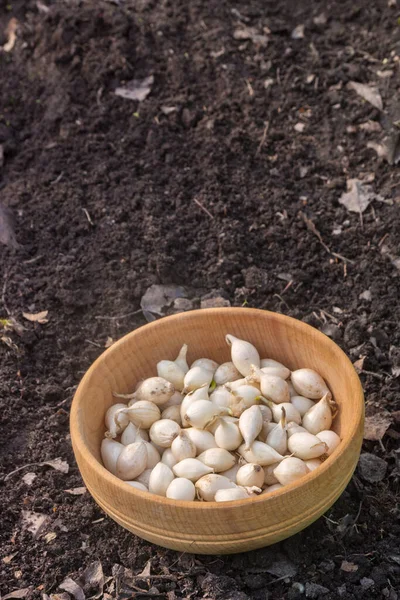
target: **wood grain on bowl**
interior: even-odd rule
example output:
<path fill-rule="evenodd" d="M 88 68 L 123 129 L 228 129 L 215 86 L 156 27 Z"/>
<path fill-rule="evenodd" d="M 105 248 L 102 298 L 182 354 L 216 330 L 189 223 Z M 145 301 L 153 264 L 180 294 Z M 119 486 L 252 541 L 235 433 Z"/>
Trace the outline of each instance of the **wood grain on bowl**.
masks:
<path fill-rule="evenodd" d="M 122 526 L 143 538 L 162 546 L 185 552 L 212 554 L 242 552 L 274 543 L 305 528 L 323 514 L 341 494 L 351 477 L 357 463 L 361 447 L 364 415 L 364 399 L 359 379 L 349 359 L 335 343 L 317 330 L 297 320 L 278 314 L 255 309 L 223 308 L 193 311 L 164 318 L 133 331 L 102 354 L 86 373 L 76 392 L 71 411 L 71 436 L 76 459 L 86 486 L 99 506 Z M 292 369 L 307 367 L 315 369 L 327 382 L 340 408 L 332 428 L 340 435 L 342 442 L 329 458 L 317 469 L 298 482 L 269 494 L 229 503 L 193 503 L 171 500 L 132 488 L 108 472 L 101 464 L 100 444 L 104 434 L 104 414 L 114 402 L 113 392 L 130 393 L 138 380 L 154 375 L 156 363 L 162 359 L 175 357 L 184 342 L 189 345 L 188 362 L 204 356 L 222 362 L 230 360 L 230 351 L 224 340 L 227 332 L 249 341 L 257 347 L 261 356 L 276 359 Z"/>

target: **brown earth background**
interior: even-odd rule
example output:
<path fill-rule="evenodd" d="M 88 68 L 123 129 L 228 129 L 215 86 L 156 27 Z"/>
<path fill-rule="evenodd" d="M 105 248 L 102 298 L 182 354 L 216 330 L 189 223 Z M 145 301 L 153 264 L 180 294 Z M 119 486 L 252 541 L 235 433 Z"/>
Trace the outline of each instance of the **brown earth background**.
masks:
<path fill-rule="evenodd" d="M 1 593 L 24 590 L 13 597 L 67 599 L 74 595 L 57 588 L 68 576 L 81 584 L 74 597 L 140 598 L 241 600 L 398 598 L 400 567 L 399 490 L 400 256 L 398 151 L 400 15 L 396 2 L 253 0 L 244 3 L 215 0 L 63 1 L 1 0 L 0 9 L 0 202 L 14 212 L 17 244 L 0 246 L 0 371 L 1 467 L 3 475 L 25 466 L 1 483 Z M 283 312 L 312 324 L 334 339 L 358 366 L 365 391 L 368 429 L 363 461 L 339 502 L 311 528 L 272 548 L 229 557 L 183 555 L 150 545 L 122 530 L 99 510 L 88 494 L 74 495 L 65 491 L 82 486 L 70 445 L 68 418 L 72 395 L 83 373 L 108 344 L 146 322 L 139 303 L 152 284 L 185 286 L 188 307 L 222 302 Z M 352 178 L 370 203 L 363 213 L 349 211 L 338 202 Z M 115 95 L 116 88 L 154 76 L 147 98 L 140 102 Z M 384 110 L 377 109 L 348 86 L 351 80 L 379 90 Z M 58 457 L 70 464 L 68 473 L 35 464 Z M 21 314 L 48 311 L 47 323 L 29 322 Z M 15 45 L 6 53 L 11 19 L 17 19 Z M 33 536 L 28 519 L 43 519 L 43 527 Z M 151 578 L 136 577 L 150 560 Z M 183 305 L 178 302 L 163 311 L 173 312 Z"/>

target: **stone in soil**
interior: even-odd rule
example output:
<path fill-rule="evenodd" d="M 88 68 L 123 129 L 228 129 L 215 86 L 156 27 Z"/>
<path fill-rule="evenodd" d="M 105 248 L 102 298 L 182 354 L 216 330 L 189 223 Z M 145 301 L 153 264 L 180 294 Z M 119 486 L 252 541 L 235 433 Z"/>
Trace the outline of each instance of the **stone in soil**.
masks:
<path fill-rule="evenodd" d="M 383 480 L 386 474 L 387 468 L 387 462 L 373 454 L 368 453 L 361 454 L 358 466 L 358 469 L 362 478 L 370 483 L 375 483 L 379 482 Z"/>
<path fill-rule="evenodd" d="M 329 593 L 329 589 L 321 585 L 311 582 L 312 583 L 307 582 L 305 586 L 305 594 L 307 598 L 316 599 Z"/>

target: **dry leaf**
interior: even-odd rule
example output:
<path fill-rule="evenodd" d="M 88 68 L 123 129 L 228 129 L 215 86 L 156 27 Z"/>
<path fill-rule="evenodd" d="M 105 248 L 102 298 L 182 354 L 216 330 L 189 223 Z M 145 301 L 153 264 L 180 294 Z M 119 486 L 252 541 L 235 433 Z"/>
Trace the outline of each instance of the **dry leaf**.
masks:
<path fill-rule="evenodd" d="M 149 95 L 152 86 L 154 82 L 154 76 L 150 75 L 142 80 L 135 79 L 125 85 L 127 86 L 116 88 L 115 93 L 118 96 L 123 98 L 132 100 L 136 100 L 140 102 L 144 100 Z"/>
<path fill-rule="evenodd" d="M 393 123 L 389 135 L 385 137 L 384 143 L 384 147 L 386 151 L 387 156 L 385 156 L 386 160 L 390 165 L 397 164 L 400 160 L 400 132 L 398 127 L 398 123 Z"/>
<path fill-rule="evenodd" d="M 148 560 L 142 572 L 137 575 L 137 577 L 144 578 L 150 577 L 151 571 L 151 560 Z"/>
<path fill-rule="evenodd" d="M 0 203 L 0 242 L 5 245 L 10 247 L 16 249 L 20 247 L 16 240 L 14 228 L 14 219 L 13 214 L 11 210 Z"/>
<path fill-rule="evenodd" d="M 359 179 L 364 183 L 371 183 L 375 181 L 375 173 L 371 172 L 360 172 L 359 175 Z"/>
<path fill-rule="evenodd" d="M 33 482 L 36 478 L 37 476 L 36 474 L 32 472 L 28 472 L 22 477 L 22 481 L 28 486 L 31 486 Z"/>
<path fill-rule="evenodd" d="M 1 343 L 2 342 L 17 353 L 19 353 L 19 349 L 17 345 L 13 342 L 11 338 L 7 336 L 2 336 L 0 339 Z"/>
<path fill-rule="evenodd" d="M 294 39 L 302 39 L 304 38 L 305 26 L 304 24 L 300 24 L 294 28 L 291 34 L 291 38 Z"/>
<path fill-rule="evenodd" d="M 97 591 L 95 594 L 91 593 L 91 600 L 103 597 L 103 589 L 106 582 L 103 572 L 102 566 L 100 561 L 95 561 L 88 566 L 83 573 L 76 582 L 83 588 L 92 590 L 96 589 Z"/>
<path fill-rule="evenodd" d="M 68 473 L 69 471 L 69 464 L 65 461 L 64 461 L 60 458 L 56 458 L 56 459 L 45 461 L 41 463 L 37 463 L 41 466 L 49 466 L 56 470 L 61 472 L 64 473 Z"/>
<path fill-rule="evenodd" d="M 163 316 L 164 314 L 164 310 L 170 306 L 175 299 L 188 296 L 184 288 L 180 286 L 172 285 L 152 284 L 146 291 L 141 300 L 140 304 L 144 315 L 147 320 L 151 321 L 155 319 L 152 314 Z"/>
<path fill-rule="evenodd" d="M 41 324 L 44 324 L 48 322 L 48 319 L 46 319 L 48 312 L 47 310 L 36 313 L 26 313 L 24 312 L 22 313 L 24 318 L 32 322 L 37 322 Z"/>
<path fill-rule="evenodd" d="M 10 52 L 13 48 L 15 44 L 17 38 L 16 33 L 18 23 L 17 19 L 13 17 L 14 18 L 11 18 L 8 24 L 5 32 L 8 39 L 7 43 L 3 45 L 3 50 L 6 52 Z"/>
<path fill-rule="evenodd" d="M 370 120 L 365 122 L 358 125 L 358 129 L 368 132 L 368 133 L 373 132 L 380 132 L 382 129 L 381 124 L 376 121 L 375 121 Z"/>
<path fill-rule="evenodd" d="M 344 560 L 341 565 L 341 570 L 345 572 L 356 572 L 358 569 L 358 565 L 354 564 L 355 563 L 349 562 Z"/>
<path fill-rule="evenodd" d="M 75 487 L 77 488 L 74 488 L 63 490 L 67 493 L 73 495 L 82 495 L 86 493 L 87 489 L 86 487 Z"/>
<path fill-rule="evenodd" d="M 18 599 L 25 598 L 32 590 L 32 586 L 30 587 L 17 590 L 16 590 L 4 596 L 2 596 L 2 600 L 14 599 Z"/>
<path fill-rule="evenodd" d="M 383 103 L 378 89 L 375 87 L 360 83 L 351 81 L 347 84 L 349 88 L 354 90 L 357 94 L 376 108 L 381 111 L 383 110 Z"/>
<path fill-rule="evenodd" d="M 392 367 L 391 372 L 394 378 L 396 378 L 400 376 L 400 367 Z"/>
<path fill-rule="evenodd" d="M 48 515 L 47 515 L 26 510 L 22 510 L 22 529 L 29 531 L 33 536 L 35 540 L 38 537 L 48 523 L 50 519 Z"/>
<path fill-rule="evenodd" d="M 275 554 L 276 558 L 264 568 L 267 572 L 279 578 L 290 578 L 295 576 L 297 572 L 297 566 L 293 562 L 283 555 L 278 552 Z"/>
<path fill-rule="evenodd" d="M 381 440 L 392 423 L 392 419 L 390 413 L 377 413 L 377 414 L 370 416 L 365 417 L 364 430 L 364 439 L 372 441 L 377 441 Z"/>
<path fill-rule="evenodd" d="M 394 72 L 393 70 L 386 70 L 382 71 L 378 69 L 376 73 L 378 77 L 385 79 L 385 78 L 389 78 L 393 76 Z"/>
<path fill-rule="evenodd" d="M 266 46 L 268 42 L 268 36 L 259 33 L 255 27 L 249 27 L 242 25 L 234 31 L 233 35 L 234 39 L 239 40 L 246 40 L 250 39 L 254 44 L 262 46 Z"/>
<path fill-rule="evenodd" d="M 85 595 L 82 589 L 72 578 L 68 577 L 59 585 L 60 590 L 61 589 L 66 591 L 70 593 L 74 596 L 76 600 L 85 600 Z"/>
<path fill-rule="evenodd" d="M 373 300 L 372 299 L 372 295 L 370 290 L 366 290 L 359 294 L 359 299 L 369 301 Z"/>
<path fill-rule="evenodd" d="M 379 158 L 383 158 L 389 162 L 389 151 L 386 145 L 377 143 L 377 142 L 376 142 L 371 141 L 367 142 L 367 148 L 374 150 L 377 154 Z"/>
<path fill-rule="evenodd" d="M 328 19 L 325 13 L 322 13 L 313 18 L 313 21 L 315 25 L 324 25 L 327 23 Z"/>
<path fill-rule="evenodd" d="M 4 557 L 3 558 L 2 560 L 4 564 L 9 564 L 12 560 L 18 553 L 19 552 L 16 552 L 14 553 Z"/>
<path fill-rule="evenodd" d="M 114 342 L 113 338 L 109 336 L 108 336 L 105 343 L 105 348 L 108 348 L 112 346 Z"/>
<path fill-rule="evenodd" d="M 8 331 L 15 331 L 18 335 L 22 336 L 26 328 L 21 325 L 15 318 L 10 316 L 9 318 L 5 319 L 0 319 L 0 328 L 7 332 Z"/>
<path fill-rule="evenodd" d="M 50 532 L 43 537 L 43 539 L 47 542 L 45 543 L 49 543 L 54 540 L 57 536 L 58 535 L 54 532 Z"/>
<path fill-rule="evenodd" d="M 161 106 L 160 109 L 163 114 L 167 116 L 168 115 L 172 113 L 177 111 L 177 107 L 175 106 Z"/>
<path fill-rule="evenodd" d="M 363 356 L 353 363 L 353 365 L 357 373 L 359 374 L 362 372 L 364 363 L 366 356 Z"/>
<path fill-rule="evenodd" d="M 339 199 L 339 203 L 345 206 L 346 209 L 350 212 L 354 212 L 362 214 L 373 200 L 384 201 L 383 197 L 376 193 L 370 185 L 364 185 L 359 179 L 349 179 L 347 182 L 347 187 L 348 191 L 343 193 Z"/>

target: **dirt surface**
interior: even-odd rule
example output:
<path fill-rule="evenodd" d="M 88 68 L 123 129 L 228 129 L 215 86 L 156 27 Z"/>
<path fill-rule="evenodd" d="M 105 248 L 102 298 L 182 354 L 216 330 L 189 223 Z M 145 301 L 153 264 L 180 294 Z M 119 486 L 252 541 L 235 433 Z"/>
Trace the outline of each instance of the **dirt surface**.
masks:
<path fill-rule="evenodd" d="M 327 2 L 250 0 L 246 3 L 192 0 L 58 1 L 3 0 L 0 4 L 0 46 L 10 43 L 10 18 L 18 21 L 14 48 L 0 52 L 0 202 L 14 212 L 17 247 L 0 245 L 0 351 L 1 453 L 3 473 L 59 457 L 69 464 L 68 474 L 47 466 L 28 466 L 1 481 L 1 593 L 26 590 L 13 597 L 73 598 L 72 588 L 63 592 L 58 586 L 69 576 L 76 582 L 87 567 L 104 570 L 106 597 L 203 598 L 230 600 L 300 598 L 397 599 L 400 579 L 399 481 L 400 265 L 400 182 L 396 165 L 400 42 L 399 9 L 384 0 Z M 309 529 L 272 548 L 230 557 L 182 555 L 150 545 L 125 532 L 104 515 L 87 494 L 73 495 L 65 491 L 82 486 L 70 445 L 68 417 L 72 396 L 81 376 L 106 345 L 146 322 L 139 300 L 151 284 L 178 284 L 188 287 L 189 305 L 198 306 L 203 296 L 284 313 L 306 321 L 332 337 L 360 367 L 368 413 L 386 419 L 381 441 L 365 441 L 363 465 L 332 509 Z M 338 203 L 349 179 L 358 179 L 374 199 L 361 215 Z M 142 102 L 115 95 L 115 89 L 152 75 L 155 79 Z M 348 86 L 349 80 L 379 88 L 384 112 L 373 106 Z M 80 581 L 87 597 L 101 593 L 87 574 Z M 48 311 L 47 323 L 31 322 L 21 314 Z M 134 578 L 151 558 L 151 579 Z M 33 535 L 32 514 L 41 528 Z"/>

